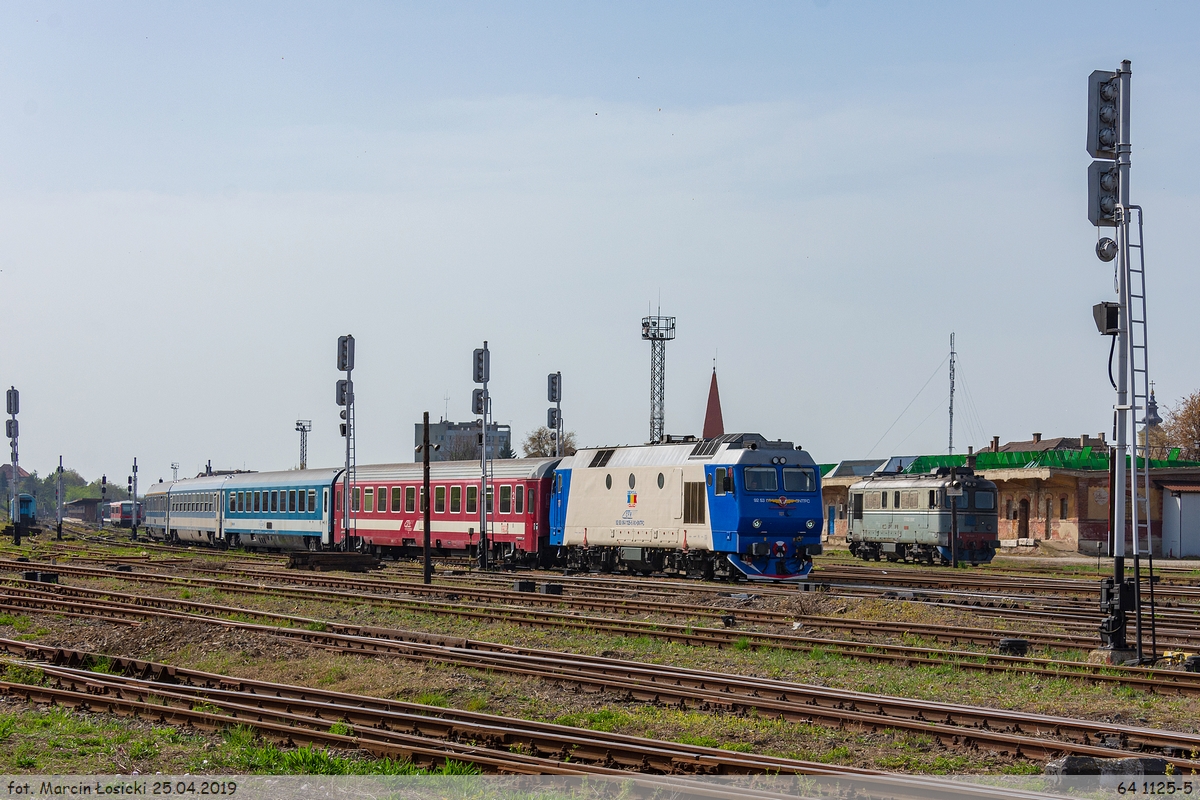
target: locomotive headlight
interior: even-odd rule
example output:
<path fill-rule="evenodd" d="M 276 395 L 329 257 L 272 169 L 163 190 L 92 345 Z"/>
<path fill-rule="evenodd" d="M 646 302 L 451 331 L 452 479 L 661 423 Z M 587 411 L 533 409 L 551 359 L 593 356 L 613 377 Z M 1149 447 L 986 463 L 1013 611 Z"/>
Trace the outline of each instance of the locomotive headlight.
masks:
<path fill-rule="evenodd" d="M 811 530 L 815 525 L 815 520 L 811 519 L 810 519 L 806 521 L 806 528 Z"/>
<path fill-rule="evenodd" d="M 762 524 L 762 523 L 761 519 L 754 519 L 752 523 L 752 526 L 756 529 L 760 528 Z"/>

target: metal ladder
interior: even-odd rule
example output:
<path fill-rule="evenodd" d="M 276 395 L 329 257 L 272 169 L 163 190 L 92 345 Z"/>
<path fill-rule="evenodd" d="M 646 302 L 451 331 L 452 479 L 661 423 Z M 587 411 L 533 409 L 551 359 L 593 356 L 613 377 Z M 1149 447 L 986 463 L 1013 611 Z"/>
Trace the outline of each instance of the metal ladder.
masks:
<path fill-rule="evenodd" d="M 1131 472 L 1131 516 L 1137 588 L 1137 630 L 1139 655 L 1142 655 L 1142 624 L 1140 559 L 1144 540 L 1147 559 L 1150 603 L 1151 664 L 1157 656 L 1150 498 L 1150 479 L 1151 431 L 1148 422 L 1150 387 L 1149 379 L 1143 213 L 1140 206 L 1129 206 L 1126 210 L 1125 227 L 1128 251 L 1137 250 L 1136 260 L 1131 253 L 1128 259 L 1129 287 L 1129 352 L 1131 371 L 1132 407 L 1134 427 L 1134 455 Z M 1134 210 L 1137 214 L 1136 243 L 1130 235 L 1133 228 L 1128 217 Z"/>
<path fill-rule="evenodd" d="M 347 406 L 347 429 L 349 453 L 348 465 L 349 469 L 349 484 L 351 492 L 359 492 L 358 503 L 363 503 L 363 491 L 356 483 L 356 443 L 355 404 L 353 398 Z M 361 548 L 363 543 L 357 538 L 357 515 L 361 512 L 355 510 L 355 503 L 352 495 L 346 507 L 350 510 L 349 524 L 347 527 L 356 542 L 355 546 Z"/>

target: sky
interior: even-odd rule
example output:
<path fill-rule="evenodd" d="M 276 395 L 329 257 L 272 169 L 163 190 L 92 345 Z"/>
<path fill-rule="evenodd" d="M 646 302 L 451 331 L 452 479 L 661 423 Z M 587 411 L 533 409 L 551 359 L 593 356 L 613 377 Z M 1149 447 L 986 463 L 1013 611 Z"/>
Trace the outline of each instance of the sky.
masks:
<path fill-rule="evenodd" d="M 795 441 L 820 461 L 946 451 L 949 334 L 957 335 L 955 446 L 1111 430 L 1113 396 L 1107 377 L 1108 340 L 1094 331 L 1091 304 L 1115 298 L 1112 267 L 1095 258 L 1097 231 L 1086 221 L 1086 76 L 1132 60 L 1132 200 L 1145 208 L 1150 368 L 1162 406 L 1200 389 L 1200 348 L 1196 347 L 1197 256 L 1189 244 L 1199 210 L 1200 6 L 1188 3 L 853 3 L 825 0 L 813 3 L 3 3 L 0 16 L 0 384 L 21 390 L 21 465 L 45 474 L 63 460 L 89 478 L 126 475 L 135 456 L 142 482 L 213 468 L 288 469 L 299 463 L 296 419 L 312 419 L 308 464 L 333 467 L 343 459 L 334 394 L 336 337 L 355 335 L 358 463 L 409 461 L 420 414 L 470 420 L 471 350 L 490 343 L 494 417 L 519 439 L 546 420 L 545 374 L 563 372 L 563 420 L 584 445 L 643 443 L 649 432 L 649 350 L 639 326 L 648 309 L 677 317 L 678 338 L 666 347 L 666 432 L 699 435 L 715 362 L 727 429 Z"/>

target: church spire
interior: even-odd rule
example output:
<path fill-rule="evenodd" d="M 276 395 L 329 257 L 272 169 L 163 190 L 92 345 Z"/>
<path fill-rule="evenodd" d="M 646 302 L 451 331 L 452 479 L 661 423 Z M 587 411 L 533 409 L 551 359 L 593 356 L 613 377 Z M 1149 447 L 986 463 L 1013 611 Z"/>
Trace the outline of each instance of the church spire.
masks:
<path fill-rule="evenodd" d="M 716 374 L 714 367 L 711 380 L 703 429 L 703 438 L 714 438 L 724 435 L 723 421 Z"/>

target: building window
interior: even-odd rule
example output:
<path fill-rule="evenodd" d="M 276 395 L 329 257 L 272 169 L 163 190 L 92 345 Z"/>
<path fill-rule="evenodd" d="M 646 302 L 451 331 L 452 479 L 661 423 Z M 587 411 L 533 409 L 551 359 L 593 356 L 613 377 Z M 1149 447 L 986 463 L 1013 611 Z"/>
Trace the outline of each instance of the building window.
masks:
<path fill-rule="evenodd" d="M 379 487 L 377 490 L 377 511 L 380 513 L 386 513 L 388 509 L 387 500 L 388 502 L 387 487 Z"/>
<path fill-rule="evenodd" d="M 515 506 L 514 511 L 518 514 L 524 514 L 524 494 L 525 490 L 523 486 L 519 485 L 515 487 Z"/>
<path fill-rule="evenodd" d="M 1059 516 L 1060 520 L 1066 520 L 1068 517 L 1068 498 L 1064 496 L 1060 498 L 1060 511 Z"/>
<path fill-rule="evenodd" d="M 364 512 L 374 512 L 374 489 L 368 486 L 364 491 Z"/>
<path fill-rule="evenodd" d="M 474 486 L 466 486 L 466 513 L 471 514 L 478 513 L 478 487 Z"/>
<path fill-rule="evenodd" d="M 434 511 L 440 514 L 445 513 L 446 507 L 446 487 L 442 486 L 437 486 L 434 490 L 435 494 L 434 499 Z"/>
<path fill-rule="evenodd" d="M 461 513 L 461 504 L 462 486 L 454 486 L 450 488 L 450 513 L 455 514 Z"/>
<path fill-rule="evenodd" d="M 392 487 L 391 492 L 391 508 L 393 512 L 400 512 L 402 505 L 402 487 Z"/>
<path fill-rule="evenodd" d="M 499 486 L 500 504 L 500 513 L 507 514 L 512 512 L 512 487 L 508 485 Z"/>
<path fill-rule="evenodd" d="M 405 509 L 406 513 L 415 513 L 416 493 L 416 488 L 411 486 L 405 488 Z"/>
<path fill-rule="evenodd" d="M 1006 519 L 1013 519 L 1013 502 L 1011 498 L 1006 499 L 1006 511 L 1005 515 Z"/>

